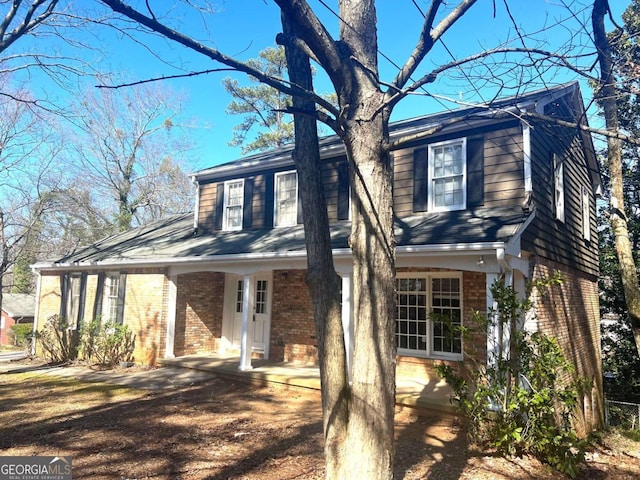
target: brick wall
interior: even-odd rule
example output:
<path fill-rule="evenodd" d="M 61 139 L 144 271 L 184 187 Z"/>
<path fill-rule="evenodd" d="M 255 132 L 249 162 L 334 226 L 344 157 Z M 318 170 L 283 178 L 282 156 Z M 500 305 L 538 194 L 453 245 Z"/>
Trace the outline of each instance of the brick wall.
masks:
<path fill-rule="evenodd" d="M 166 336 L 166 321 L 168 280 L 165 274 L 157 273 L 144 273 L 136 274 L 128 273 L 126 282 L 125 307 L 123 321 L 136 335 L 134 357 L 134 361 L 154 366 L 158 359 L 164 357 Z"/>
<path fill-rule="evenodd" d="M 40 331 L 49 317 L 60 313 L 61 290 L 60 283 L 60 277 L 57 275 L 40 275 L 40 284 L 39 297 L 37 300 L 37 323 L 38 329 Z"/>
<path fill-rule="evenodd" d="M 289 270 L 285 271 L 274 271 L 273 278 L 272 310 L 270 348 L 270 358 L 279 361 L 298 361 L 307 363 L 311 361 L 317 361 L 317 344 L 315 326 L 311 301 L 305 280 L 306 270 Z"/>
<path fill-rule="evenodd" d="M 301 363 L 317 362 L 317 342 L 311 302 L 305 280 L 306 270 L 274 271 L 274 285 L 272 311 L 270 356 L 272 360 L 303 362 Z M 463 272 L 463 292 L 464 324 L 471 329 L 477 329 L 473 322 L 473 311 L 486 311 L 486 283 L 484 273 Z M 438 379 L 433 367 L 439 360 L 402 356 L 398 358 L 397 375 Z M 486 362 L 486 332 L 483 331 L 471 338 L 471 343 L 465 345 L 465 350 L 472 349 L 480 362 Z M 464 372 L 465 362 L 447 362 Z M 398 272 L 414 271 L 423 273 L 425 269 L 402 269 Z M 433 269 L 427 271 L 447 271 Z"/>
<path fill-rule="evenodd" d="M 545 294 L 538 296 L 535 309 L 537 328 L 540 332 L 557 338 L 566 359 L 575 365 L 577 376 L 593 381 L 593 387 L 581 395 L 575 426 L 578 432 L 583 434 L 601 426 L 603 421 L 603 400 L 599 311 L 597 279 L 586 276 L 578 271 L 557 263 L 538 257 L 534 259 L 533 279 L 546 278 L 556 271 L 561 271 L 563 278 L 563 284 L 549 287 Z"/>
<path fill-rule="evenodd" d="M 400 377 L 413 377 L 423 379 L 428 382 L 441 380 L 434 368 L 435 364 L 444 363 L 450 365 L 463 375 L 469 366 L 468 358 L 471 354 L 481 364 L 486 364 L 486 346 L 487 338 L 485 329 L 480 330 L 474 318 L 474 311 L 486 312 L 486 281 L 484 273 L 472 272 L 463 272 L 462 282 L 463 304 L 463 325 L 474 333 L 470 339 L 466 339 L 463 343 L 464 356 L 462 361 L 446 361 L 427 358 L 404 356 L 398 356 L 397 361 L 396 374 Z M 438 271 L 447 272 L 443 269 L 423 269 L 414 268 L 410 269 L 399 269 L 398 273 L 411 271 L 416 272 L 433 272 Z"/>
<path fill-rule="evenodd" d="M 177 306 L 174 352 L 176 356 L 188 355 L 203 352 L 212 352 L 219 350 L 219 342 L 222 335 L 222 322 L 224 299 L 225 277 L 224 273 L 218 272 L 203 272 L 199 273 L 178 275 Z"/>
<path fill-rule="evenodd" d="M 1 317 L 0 324 L 0 345 L 12 345 L 10 332 L 12 326 L 15 325 L 15 319 L 7 314 L 3 311 L 0 312 Z"/>
<path fill-rule="evenodd" d="M 136 336 L 134 356 L 134 362 L 154 365 L 159 357 L 164 355 L 166 331 L 167 294 L 168 290 L 167 279 L 162 269 L 137 269 L 127 273 L 125 299 L 124 324 L 128 325 Z M 58 273 L 51 274 L 43 273 L 40 277 L 40 291 L 38 313 L 38 329 L 41 330 L 50 316 L 59 314 L 61 297 L 60 277 Z M 88 322 L 92 320 L 96 293 L 98 271 L 87 272 L 87 278 L 83 322 Z"/>

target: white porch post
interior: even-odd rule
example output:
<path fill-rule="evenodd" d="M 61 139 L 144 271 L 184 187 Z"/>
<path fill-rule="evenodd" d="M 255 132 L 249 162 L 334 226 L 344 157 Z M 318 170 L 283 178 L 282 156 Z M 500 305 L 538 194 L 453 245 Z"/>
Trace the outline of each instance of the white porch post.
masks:
<path fill-rule="evenodd" d="M 241 339 L 241 346 L 240 363 L 238 369 L 244 371 L 252 369 L 251 360 L 252 340 L 252 335 L 254 315 L 254 279 L 253 275 L 245 274 L 243 280 L 243 307 L 242 316 Z"/>
<path fill-rule="evenodd" d="M 175 356 L 174 348 L 175 344 L 175 327 L 177 311 L 177 275 L 170 275 L 169 278 L 168 299 L 167 304 L 167 325 L 165 349 L 165 358 L 174 358 Z"/>
<path fill-rule="evenodd" d="M 354 329 L 351 300 L 352 274 L 350 273 L 341 273 L 342 281 L 342 310 L 341 314 L 345 346 L 347 369 L 349 381 L 351 381 L 352 375 L 352 360 L 354 344 L 353 343 L 353 333 Z"/>
<path fill-rule="evenodd" d="M 487 367 L 492 367 L 496 366 L 498 359 L 501 354 L 501 330 L 502 330 L 498 324 L 497 316 L 495 312 L 497 304 L 491 292 L 491 287 L 498 279 L 498 274 L 494 273 L 486 273 L 486 296 L 487 314 L 491 313 L 491 321 L 488 322 L 487 341 Z"/>

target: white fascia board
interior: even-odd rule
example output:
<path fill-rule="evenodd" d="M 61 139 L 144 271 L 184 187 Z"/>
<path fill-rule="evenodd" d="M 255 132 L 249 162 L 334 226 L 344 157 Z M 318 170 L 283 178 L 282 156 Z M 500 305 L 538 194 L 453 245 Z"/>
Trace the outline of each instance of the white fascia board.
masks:
<path fill-rule="evenodd" d="M 450 253 L 474 254 L 491 252 L 499 248 L 505 248 L 505 242 L 491 242 L 487 243 L 481 242 L 476 243 L 462 244 L 442 244 L 426 245 L 404 246 L 396 247 L 396 254 L 421 254 L 431 253 L 435 254 Z"/>
<path fill-rule="evenodd" d="M 510 239 L 505 246 L 505 253 L 509 255 L 517 257 L 521 255 L 521 239 L 522 235 L 532 222 L 535 217 L 535 208 L 523 223 L 516 232 Z"/>
<path fill-rule="evenodd" d="M 142 259 L 129 259 L 93 262 L 39 263 L 32 265 L 32 269 L 36 272 L 47 271 L 79 271 L 95 269 L 103 269 L 124 267 L 135 268 L 195 266 L 200 265 L 212 266 L 233 264 L 239 262 L 276 262 L 290 260 L 306 260 L 306 251 L 291 251 L 287 252 L 253 253 L 221 255 L 205 257 L 201 256 L 140 260 Z M 350 249 L 333 249 L 334 258 L 341 258 L 352 255 Z"/>

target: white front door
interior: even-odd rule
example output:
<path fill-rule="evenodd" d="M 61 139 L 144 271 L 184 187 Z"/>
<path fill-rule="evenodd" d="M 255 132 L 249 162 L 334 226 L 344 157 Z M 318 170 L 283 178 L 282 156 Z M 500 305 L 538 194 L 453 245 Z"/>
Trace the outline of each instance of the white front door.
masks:
<path fill-rule="evenodd" d="M 271 274 L 258 274 L 253 277 L 253 289 L 254 295 L 253 310 L 249 317 L 251 324 L 249 328 L 252 351 L 264 353 L 265 359 L 268 354 L 271 300 Z M 244 304 L 244 280 L 242 276 L 228 275 L 226 284 L 229 319 L 228 337 L 232 349 L 240 348 L 242 331 L 242 320 Z"/>

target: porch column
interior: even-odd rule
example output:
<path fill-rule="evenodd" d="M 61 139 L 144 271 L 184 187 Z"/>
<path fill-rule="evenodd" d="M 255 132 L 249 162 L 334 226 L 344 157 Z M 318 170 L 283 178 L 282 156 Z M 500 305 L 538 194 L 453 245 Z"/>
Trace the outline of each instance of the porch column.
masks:
<path fill-rule="evenodd" d="M 352 378 L 352 371 L 353 341 L 353 335 L 354 329 L 351 300 L 352 278 L 352 273 L 341 273 L 342 281 L 342 322 L 345 346 L 347 367 L 349 382 Z"/>
<path fill-rule="evenodd" d="M 243 305 L 242 316 L 241 339 L 241 346 L 240 363 L 238 369 L 244 371 L 252 369 L 251 361 L 252 341 L 252 335 L 254 316 L 254 280 L 253 275 L 246 274 L 243 278 Z"/>
<path fill-rule="evenodd" d="M 488 323 L 487 338 L 487 367 L 495 367 L 501 354 L 502 329 L 498 323 L 498 319 L 496 313 L 497 302 L 495 301 L 491 292 L 491 286 L 499 279 L 498 274 L 494 273 L 486 273 L 486 296 L 487 314 L 492 316 Z"/>
<path fill-rule="evenodd" d="M 177 275 L 170 275 L 169 278 L 167 306 L 167 325 L 165 349 L 165 358 L 174 358 L 175 356 L 174 348 L 175 342 L 175 327 L 177 311 Z"/>

